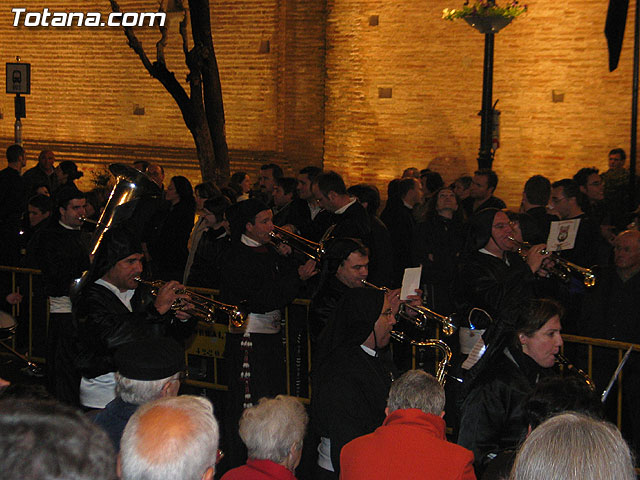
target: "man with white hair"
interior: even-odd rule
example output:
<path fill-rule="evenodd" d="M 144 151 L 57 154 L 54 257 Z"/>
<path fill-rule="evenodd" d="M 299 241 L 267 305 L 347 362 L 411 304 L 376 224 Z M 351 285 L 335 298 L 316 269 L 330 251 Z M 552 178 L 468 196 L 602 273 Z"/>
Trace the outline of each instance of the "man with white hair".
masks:
<path fill-rule="evenodd" d="M 218 453 L 219 433 L 218 424 L 213 414 L 213 405 L 204 397 L 184 395 L 177 397 L 167 397 L 145 404 L 136 411 L 128 423 L 123 434 L 118 467 L 122 480 L 165 480 L 169 479 L 192 480 L 211 480 L 214 476 Z"/>
<path fill-rule="evenodd" d="M 175 340 L 167 338 L 141 340 L 129 343 L 121 347 L 115 352 L 114 360 L 118 370 L 115 374 L 116 388 L 116 398 L 107 404 L 105 408 L 96 415 L 94 422 L 104 429 L 110 437 L 115 449 L 119 450 L 122 433 L 129 419 L 139 406 L 162 397 L 177 395 L 180 387 L 180 381 L 185 369 L 184 348 Z"/>
<path fill-rule="evenodd" d="M 382 425 L 372 433 L 355 439 L 344 446 L 340 454 L 341 480 L 410 479 L 464 479 L 475 479 L 472 452 L 460 446 L 451 443 L 446 440 L 444 416 L 445 393 L 443 388 L 434 377 L 421 370 L 409 370 L 392 384 L 385 412 L 387 416 Z"/>

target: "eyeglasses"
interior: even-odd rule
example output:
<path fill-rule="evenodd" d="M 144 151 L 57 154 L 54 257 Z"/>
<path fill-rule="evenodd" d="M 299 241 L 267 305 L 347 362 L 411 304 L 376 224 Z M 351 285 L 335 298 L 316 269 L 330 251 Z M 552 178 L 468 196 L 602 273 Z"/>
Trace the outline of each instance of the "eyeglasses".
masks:
<path fill-rule="evenodd" d="M 513 228 L 515 224 L 516 223 L 511 221 L 507 223 L 498 223 L 494 225 L 493 224 L 493 228 L 500 230 L 502 230 L 508 228 Z"/>

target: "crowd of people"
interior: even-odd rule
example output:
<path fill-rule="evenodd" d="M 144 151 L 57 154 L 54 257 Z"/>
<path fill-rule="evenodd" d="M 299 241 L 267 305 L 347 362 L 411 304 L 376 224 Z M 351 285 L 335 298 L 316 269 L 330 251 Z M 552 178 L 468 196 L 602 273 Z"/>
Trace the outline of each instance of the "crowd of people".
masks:
<path fill-rule="evenodd" d="M 0 452 L 0 469 L 12 478 L 41 476 L 42 471 L 59 472 L 49 478 L 142 478 L 222 479 L 507 478 L 600 478 L 605 464 L 617 470 L 613 478 L 634 478 L 631 450 L 640 447 L 640 420 L 634 413 L 640 399 L 639 364 L 633 353 L 624 368 L 623 434 L 600 418 L 611 418 L 615 400 L 601 405 L 583 379 L 558 379 L 557 357 L 564 343 L 560 332 L 640 344 L 637 315 L 640 305 L 640 231 L 636 228 L 637 202 L 629 196 L 624 150 L 610 151 L 608 172 L 583 167 L 572 178 L 549 179 L 537 174 L 524 183 L 521 206 L 510 211 L 496 194 L 498 174 L 482 169 L 446 185 L 439 172 L 411 167 L 389 183 L 384 209 L 378 189 L 370 184 L 346 185 L 340 174 L 308 165 L 289 178 L 278 164 L 263 164 L 255 184 L 247 172 L 236 172 L 225 182 L 193 185 L 182 175 L 165 182 L 163 166 L 140 161 L 130 167 L 148 182 L 151 189 L 119 212 L 105 231 L 86 220 L 98 218 L 107 201 L 106 194 L 81 192 L 73 182 L 83 175 L 69 160 L 56 165 L 54 152 L 42 151 L 36 166 L 23 174 L 27 153 L 17 144 L 6 149 L 8 167 L 0 172 L 0 236 L 3 242 L 1 265 L 36 267 L 42 271 L 42 292 L 48 299 L 50 318 L 46 336 L 46 385 L 52 400 L 11 401 L 11 384 L 0 403 Z M 225 341 L 226 401 L 215 411 L 207 399 L 178 394 L 185 369 L 185 348 L 199 320 L 185 285 L 219 289 L 219 301 L 239 307 L 247 316 L 240 324 L 231 321 Z M 429 335 L 397 315 L 404 304 L 446 316 L 456 313 L 456 335 L 445 339 L 453 355 L 447 392 L 434 376 L 413 368 L 408 347 L 389 348 L 391 338 Z M 297 298 L 310 298 L 309 317 L 311 401 L 308 409 L 287 393 L 284 308 Z M 602 391 L 617 366 L 617 355 L 606 352 L 594 366 L 593 381 Z M 569 223 L 576 229 L 575 240 L 565 249 L 549 254 L 550 231 L 566 234 Z M 421 267 L 418 289 L 401 291 L 408 268 Z M 4 285 L 7 303 L 19 303 L 23 298 Z M 572 457 L 564 468 L 555 468 L 565 454 Z M 586 359 L 576 350 L 576 363 Z"/>

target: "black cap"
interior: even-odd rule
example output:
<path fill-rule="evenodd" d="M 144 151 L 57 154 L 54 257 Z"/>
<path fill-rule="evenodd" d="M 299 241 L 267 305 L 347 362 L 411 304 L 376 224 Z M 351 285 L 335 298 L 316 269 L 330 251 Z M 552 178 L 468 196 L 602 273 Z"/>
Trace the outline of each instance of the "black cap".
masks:
<path fill-rule="evenodd" d="M 115 353 L 114 359 L 119 373 L 124 377 L 135 380 L 144 380 L 148 381 L 164 379 L 184 370 L 185 366 L 185 353 L 183 347 L 173 339 L 160 337 L 159 338 L 136 341 L 122 346 Z"/>
<path fill-rule="evenodd" d="M 244 233 L 245 225 L 254 219 L 256 215 L 265 210 L 269 210 L 269 207 L 262 201 L 255 199 L 247 199 L 230 206 L 227 210 L 226 214 L 231 228 L 232 234 L 235 238 L 239 238 Z"/>

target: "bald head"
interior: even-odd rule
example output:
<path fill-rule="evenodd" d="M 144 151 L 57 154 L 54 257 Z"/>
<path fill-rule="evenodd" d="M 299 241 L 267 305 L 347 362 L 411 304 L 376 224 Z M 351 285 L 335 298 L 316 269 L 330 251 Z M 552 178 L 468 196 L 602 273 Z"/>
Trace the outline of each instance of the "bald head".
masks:
<path fill-rule="evenodd" d="M 633 275 L 640 270 L 640 231 L 636 230 L 627 230 L 620 233 L 616 238 L 614 242 L 615 259 L 615 263 L 619 273 L 627 278 Z"/>
<path fill-rule="evenodd" d="M 219 435 L 211 403 L 206 398 L 186 395 L 177 397 L 166 397 L 144 405 L 137 410 L 128 423 L 124 431 L 121 443 L 122 480 L 165 480 L 169 478 L 178 478 L 188 480 L 199 480 L 214 477 Z"/>

